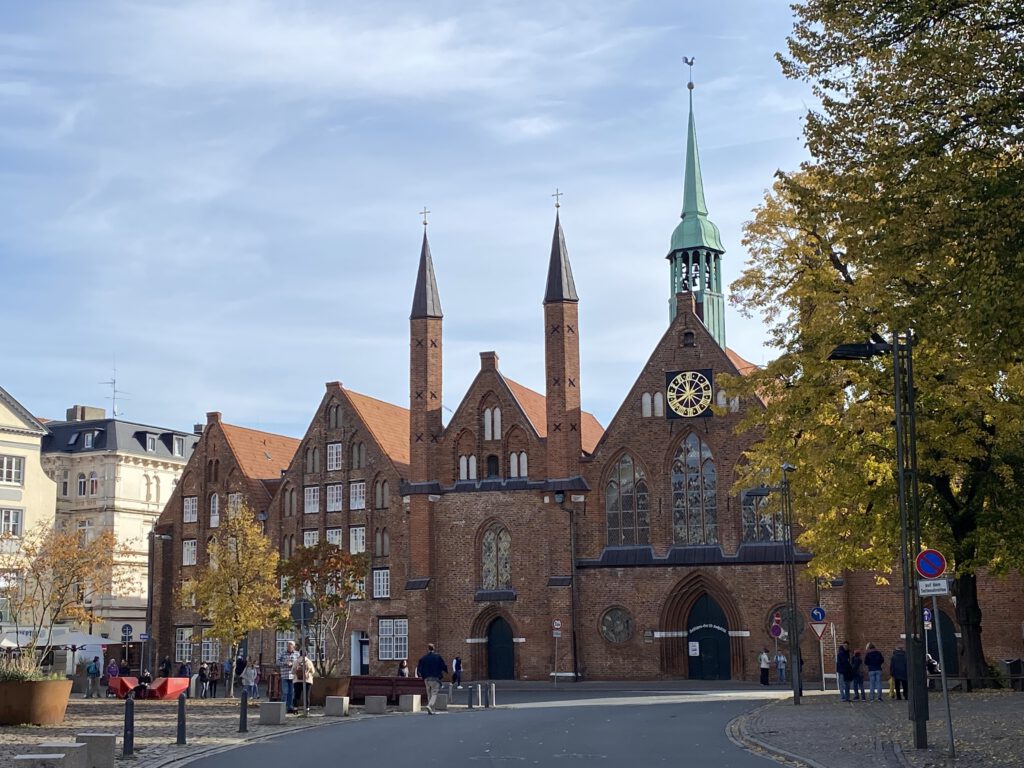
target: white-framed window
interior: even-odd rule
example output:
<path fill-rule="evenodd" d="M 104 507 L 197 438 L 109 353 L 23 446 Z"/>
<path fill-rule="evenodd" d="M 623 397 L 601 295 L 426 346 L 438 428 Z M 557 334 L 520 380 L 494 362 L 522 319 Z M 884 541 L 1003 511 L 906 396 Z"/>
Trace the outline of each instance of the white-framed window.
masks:
<path fill-rule="evenodd" d="M 373 597 L 376 599 L 390 597 L 390 570 L 387 568 L 375 568 L 373 571 Z"/>
<path fill-rule="evenodd" d="M 66 469 L 61 472 L 61 482 L 60 486 L 61 490 L 61 497 L 66 498 L 69 496 L 70 482 L 70 475 L 69 470 Z"/>
<path fill-rule="evenodd" d="M 196 565 L 197 559 L 197 539 L 187 539 L 182 541 L 182 566 L 191 566 Z"/>
<path fill-rule="evenodd" d="M 360 510 L 365 508 L 366 485 L 365 481 L 359 481 L 350 483 L 349 496 L 350 496 L 349 507 L 350 510 Z"/>
<path fill-rule="evenodd" d="M 331 484 L 326 486 L 326 490 L 327 512 L 338 512 L 343 511 L 344 484 Z"/>
<path fill-rule="evenodd" d="M 92 541 L 94 537 L 94 529 L 92 519 L 82 519 L 77 522 L 78 541 L 82 547 Z"/>
<path fill-rule="evenodd" d="M 201 645 L 201 661 L 209 663 L 221 663 L 220 652 L 221 642 L 214 638 L 207 638 L 204 633 Z"/>
<path fill-rule="evenodd" d="M 381 618 L 378 622 L 378 656 L 380 660 L 398 660 L 408 658 L 408 619 L 402 618 L 387 619 Z"/>
<path fill-rule="evenodd" d="M 242 494 L 238 492 L 228 494 L 228 514 L 233 516 L 241 510 L 242 502 Z"/>
<path fill-rule="evenodd" d="M 84 497 L 86 494 L 86 477 L 84 473 L 79 473 L 77 480 L 77 488 L 79 497 Z"/>
<path fill-rule="evenodd" d="M 317 545 L 319 540 L 319 531 L 315 529 L 303 531 L 303 546 L 307 548 L 313 547 Z"/>
<path fill-rule="evenodd" d="M 179 436 L 175 436 L 172 441 L 173 447 L 173 455 L 177 457 L 183 457 L 185 442 L 184 437 Z"/>
<path fill-rule="evenodd" d="M 327 528 L 325 536 L 327 543 L 338 546 L 343 546 L 343 528 Z"/>
<path fill-rule="evenodd" d="M 304 514 L 317 514 L 320 510 L 320 486 L 308 486 L 304 488 Z"/>
<path fill-rule="evenodd" d="M 175 662 L 191 662 L 193 648 L 192 644 L 193 632 L 193 628 L 189 627 L 177 627 L 175 630 Z"/>
<path fill-rule="evenodd" d="M 183 497 L 183 523 L 193 523 L 198 521 L 198 497 L 194 496 Z"/>
<path fill-rule="evenodd" d="M 84 448 L 88 449 L 93 447 L 94 443 L 94 432 L 84 432 Z"/>
<path fill-rule="evenodd" d="M 343 459 L 342 443 L 329 443 L 327 446 L 327 470 L 332 471 L 341 470 L 343 467 L 342 463 Z"/>
<path fill-rule="evenodd" d="M 210 510 L 209 528 L 215 528 L 219 526 L 219 494 L 215 493 L 210 496 Z"/>
<path fill-rule="evenodd" d="M 89 495 L 94 496 L 98 495 L 98 474 L 94 471 L 89 473 Z"/>
<path fill-rule="evenodd" d="M 4 508 L 0 510 L 0 534 L 5 534 L 14 537 L 20 537 L 22 534 L 22 527 L 23 523 L 22 514 L 22 509 Z"/>
<path fill-rule="evenodd" d="M 351 526 L 349 529 L 349 551 L 353 554 L 364 552 L 366 549 L 366 530 L 365 526 Z"/>
<path fill-rule="evenodd" d="M 285 631 L 277 631 L 276 635 L 275 652 L 275 659 L 280 659 L 287 649 L 287 641 L 295 641 L 296 638 L 294 630 L 287 630 Z"/>
<path fill-rule="evenodd" d="M 157 445 L 157 440 L 156 436 L 152 435 L 147 435 L 146 442 L 146 448 L 147 452 L 155 452 Z"/>

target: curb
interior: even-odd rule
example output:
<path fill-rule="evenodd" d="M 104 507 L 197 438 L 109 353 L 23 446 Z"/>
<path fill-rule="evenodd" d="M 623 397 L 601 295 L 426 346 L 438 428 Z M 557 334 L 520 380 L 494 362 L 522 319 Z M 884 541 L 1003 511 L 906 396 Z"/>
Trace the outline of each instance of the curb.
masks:
<path fill-rule="evenodd" d="M 793 753 L 768 743 L 757 737 L 750 734 L 747 728 L 748 721 L 762 711 L 770 707 L 778 705 L 782 700 L 775 700 L 763 705 L 752 711 L 734 718 L 726 727 L 726 733 L 729 739 L 742 748 L 752 752 L 763 752 L 775 760 L 785 761 L 809 768 L 829 768 L 812 759 Z"/>

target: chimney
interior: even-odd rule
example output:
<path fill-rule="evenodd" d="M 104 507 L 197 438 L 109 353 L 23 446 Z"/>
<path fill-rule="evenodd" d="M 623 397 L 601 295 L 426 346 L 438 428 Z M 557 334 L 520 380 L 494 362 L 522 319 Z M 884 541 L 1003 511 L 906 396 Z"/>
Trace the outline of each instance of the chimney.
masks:
<path fill-rule="evenodd" d="M 66 410 L 66 420 L 70 422 L 76 422 L 94 420 L 100 420 L 106 417 L 105 409 L 96 407 L 80 405 L 75 405 Z"/>
<path fill-rule="evenodd" d="M 680 311 L 688 310 L 698 319 L 703 323 L 704 321 L 704 310 L 703 303 L 696 294 L 689 291 L 682 291 L 676 294 L 676 304 Z"/>
<path fill-rule="evenodd" d="M 498 370 L 499 364 L 498 366 L 499 359 L 497 353 L 493 351 L 480 352 L 481 364 L 481 370 Z"/>
<path fill-rule="evenodd" d="M 221 421 L 221 412 L 209 412 L 206 414 L 207 418 L 207 426 L 210 426 L 214 424 L 219 424 Z"/>
<path fill-rule="evenodd" d="M 205 425 L 201 423 L 198 423 L 193 425 L 193 434 L 200 437 L 203 433 Z"/>

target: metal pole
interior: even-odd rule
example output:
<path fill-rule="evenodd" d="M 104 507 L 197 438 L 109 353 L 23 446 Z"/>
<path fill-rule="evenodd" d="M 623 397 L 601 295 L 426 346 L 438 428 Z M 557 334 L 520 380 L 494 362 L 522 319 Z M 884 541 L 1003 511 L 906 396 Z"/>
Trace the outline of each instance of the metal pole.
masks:
<path fill-rule="evenodd" d="M 177 725 L 177 745 L 186 745 L 186 693 L 181 693 L 178 698 Z"/>
<path fill-rule="evenodd" d="M 155 542 L 155 529 L 151 529 L 149 533 L 149 556 L 147 573 L 148 581 L 147 589 L 146 622 L 146 628 L 147 638 L 145 642 L 145 650 L 144 655 L 146 659 L 147 669 L 151 671 L 153 669 L 152 658 L 152 625 L 153 603 L 153 577 Z"/>
<path fill-rule="evenodd" d="M 801 673 L 798 622 L 796 599 L 795 566 L 795 554 L 793 546 L 792 525 L 792 507 L 791 490 L 788 475 L 788 465 L 783 465 L 782 487 L 783 491 L 784 564 L 786 584 L 786 593 L 789 616 L 789 629 L 791 664 L 791 679 L 794 705 L 800 705 L 800 679 Z"/>
<path fill-rule="evenodd" d="M 240 710 L 239 733 L 247 733 L 247 718 L 248 696 L 248 691 L 243 688 L 240 694 Z"/>
<path fill-rule="evenodd" d="M 908 719 L 914 722 L 914 741 L 916 749 L 927 749 L 927 693 L 921 689 L 919 672 L 922 668 L 921 645 L 917 632 L 920 613 L 915 594 L 916 586 L 910 558 L 910 547 L 919 537 L 919 533 L 912 535 L 908 495 L 907 475 L 911 474 L 907 455 L 910 445 L 907 434 L 907 427 L 914 425 L 905 421 L 907 414 L 904 392 L 903 365 L 900 334 L 894 333 L 892 346 L 894 381 L 897 480 L 900 527 L 901 566 L 903 575 L 904 631 L 907 649 L 908 681 Z M 912 391 L 912 379 L 910 379 L 907 389 Z M 910 338 L 908 333 L 907 344 L 908 355 Z"/>
<path fill-rule="evenodd" d="M 125 700 L 124 722 L 123 735 L 123 744 L 122 757 L 129 757 L 133 756 L 134 742 L 134 696 L 130 693 Z"/>
<path fill-rule="evenodd" d="M 934 624 L 936 631 L 942 689 L 947 718 L 947 726 L 949 746 L 948 751 L 949 757 L 956 759 L 956 754 L 952 723 L 951 711 L 946 670 L 942 640 L 940 616 L 936 597 L 932 595 L 932 611 Z"/>
<path fill-rule="evenodd" d="M 559 636 L 555 635 L 554 640 L 554 687 L 557 688 L 558 676 L 558 637 Z"/>

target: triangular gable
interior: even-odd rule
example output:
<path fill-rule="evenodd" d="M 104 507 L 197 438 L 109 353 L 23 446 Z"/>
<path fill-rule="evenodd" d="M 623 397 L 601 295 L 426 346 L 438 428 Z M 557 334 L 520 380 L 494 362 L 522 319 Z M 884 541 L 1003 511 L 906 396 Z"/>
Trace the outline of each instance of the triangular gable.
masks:
<path fill-rule="evenodd" d="M 249 479 L 258 480 L 266 480 L 280 478 L 282 471 L 287 469 L 301 442 L 300 440 L 272 433 L 221 423 L 223 433 L 243 474 Z"/>
<path fill-rule="evenodd" d="M 0 413 L 5 412 L 11 416 L 0 419 L 0 430 L 17 432 L 23 434 L 46 435 L 47 431 L 46 427 L 4 389 L 0 386 Z"/>
<path fill-rule="evenodd" d="M 403 475 L 410 462 L 410 414 L 408 409 L 365 395 L 341 387 L 342 391 L 382 451 Z"/>

